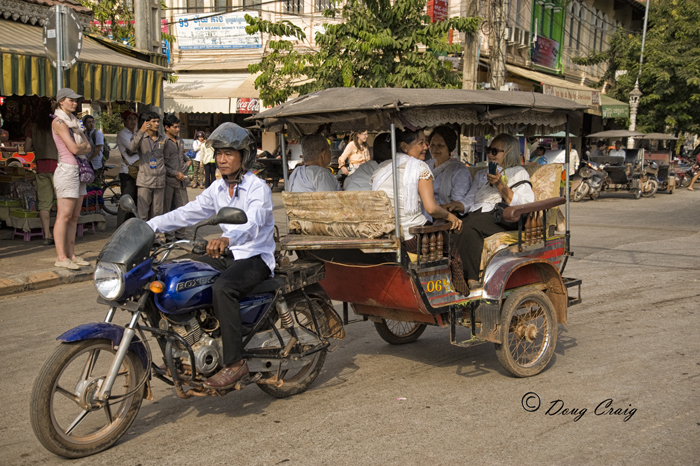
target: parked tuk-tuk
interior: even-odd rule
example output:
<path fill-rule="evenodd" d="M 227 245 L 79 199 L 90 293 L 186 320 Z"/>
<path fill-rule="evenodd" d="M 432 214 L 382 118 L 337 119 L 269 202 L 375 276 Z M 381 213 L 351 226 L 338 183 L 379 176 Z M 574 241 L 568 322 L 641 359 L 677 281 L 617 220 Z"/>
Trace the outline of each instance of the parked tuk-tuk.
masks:
<path fill-rule="evenodd" d="M 670 149 L 659 149 L 658 146 L 647 149 L 642 148 L 645 167 L 645 172 L 647 176 L 647 182 L 651 188 L 644 191 L 654 193 L 658 190 L 667 192 L 671 195 L 676 187 L 676 180 L 672 150 Z M 647 141 L 674 141 L 679 138 L 671 135 L 659 133 L 650 133 L 635 139 Z"/>
<path fill-rule="evenodd" d="M 644 170 L 643 161 L 641 155 L 643 151 L 639 149 L 628 149 L 623 147 L 626 156 L 620 161 L 618 157 L 604 156 L 591 156 L 591 161 L 597 164 L 603 165 L 604 169 L 608 176 L 603 183 L 602 191 L 611 190 L 617 191 L 622 190 L 630 192 L 637 199 L 641 198 L 643 194 L 650 192 L 652 186 L 646 185 L 647 177 Z M 589 139 L 602 139 L 606 140 L 615 139 L 619 140 L 634 137 L 643 137 L 644 133 L 626 130 L 611 130 L 592 134 L 585 136 Z"/>
<path fill-rule="evenodd" d="M 572 101 L 542 94 L 515 92 L 418 89 L 377 89 L 335 88 L 304 95 L 250 118 L 262 129 L 299 136 L 320 133 L 327 135 L 351 131 L 389 131 L 392 138 L 393 185 L 397 189 L 396 128 L 427 128 L 445 124 L 460 124 L 462 134 L 473 136 L 506 132 L 533 135 L 567 131 L 566 164 L 526 165 L 537 198 L 534 203 L 505 208 L 504 219 L 518 223 L 518 229 L 486 238 L 481 258 L 481 288 L 462 293 L 455 288 L 451 270 L 450 244 L 453 240 L 449 224 L 436 224 L 410 228 L 421 246 L 418 255 L 409 254 L 402 245 L 398 200 L 392 203 L 383 191 L 283 193 L 289 233 L 279 241 L 282 250 L 296 253 L 299 261 L 323 264 L 321 286 L 330 298 L 344 303 L 344 322 L 348 323 L 348 303 L 357 315 L 373 321 L 380 336 L 391 345 L 414 342 L 428 325 L 449 328 L 450 344 L 464 347 L 493 341 L 499 361 L 508 372 L 519 377 L 534 376 L 546 368 L 555 350 L 559 323 L 566 324 L 568 307 L 581 302 L 580 280 L 563 276 L 570 255 L 569 192 L 560 198 L 560 179 L 563 169 L 568 186 L 568 149 L 569 117 L 587 108 Z M 465 331 L 467 337 L 457 337 L 460 326 Z M 288 187 L 285 160 L 284 182 Z"/>

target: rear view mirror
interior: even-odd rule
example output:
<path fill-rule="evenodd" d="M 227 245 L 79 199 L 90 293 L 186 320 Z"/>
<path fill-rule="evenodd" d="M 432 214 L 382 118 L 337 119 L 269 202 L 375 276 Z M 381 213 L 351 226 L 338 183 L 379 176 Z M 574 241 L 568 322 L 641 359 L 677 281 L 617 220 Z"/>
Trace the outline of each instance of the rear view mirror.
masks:
<path fill-rule="evenodd" d="M 133 199 L 130 195 L 126 194 L 121 196 L 119 202 L 119 208 L 128 212 L 130 212 L 137 216 L 135 203 Z"/>
<path fill-rule="evenodd" d="M 218 213 L 209 219 L 206 223 L 210 225 L 225 224 L 243 224 L 247 223 L 247 217 L 244 211 L 240 209 L 229 207 L 225 207 L 220 209 Z"/>

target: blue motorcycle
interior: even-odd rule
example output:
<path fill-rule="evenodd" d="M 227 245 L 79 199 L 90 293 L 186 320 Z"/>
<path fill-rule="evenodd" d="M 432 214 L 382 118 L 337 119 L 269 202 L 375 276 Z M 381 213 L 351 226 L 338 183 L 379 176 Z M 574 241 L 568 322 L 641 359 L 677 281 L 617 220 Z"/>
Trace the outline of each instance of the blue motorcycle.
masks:
<path fill-rule="evenodd" d="M 56 339 L 61 343 L 42 368 L 35 382 L 31 398 L 30 419 L 35 434 L 44 447 L 55 454 L 69 458 L 85 457 L 110 448 L 126 432 L 138 414 L 143 398 L 151 399 L 150 380 L 155 377 L 174 387 L 177 395 L 184 400 L 193 396 L 220 396 L 253 384 L 272 396 L 285 398 L 305 391 L 320 373 L 332 340 L 345 337 L 342 324 L 328 297 L 318 283 L 324 276 L 323 262 L 299 261 L 276 268 L 274 277 L 263 282 L 240 302 L 245 355 L 251 375 L 228 390 L 206 389 L 202 382 L 220 368 L 223 355 L 218 321 L 212 311 L 212 285 L 221 272 L 206 264 L 188 259 L 165 261 L 174 249 L 182 248 L 193 254 L 204 254 L 206 241 L 196 239 L 199 226 L 247 223 L 246 213 L 238 209 L 224 208 L 196 228 L 193 241 L 182 240 L 154 247 L 155 234 L 145 222 L 133 217 L 120 227 L 100 252 L 94 275 L 94 283 L 99 296 L 97 302 L 109 308 L 104 322 L 84 324 L 62 334 Z M 145 333 L 153 334 L 163 356 L 163 365 L 156 366 Z M 120 308 L 132 315 L 124 327 L 112 322 Z M 134 211 L 133 199 L 123 196 L 119 207 Z"/>

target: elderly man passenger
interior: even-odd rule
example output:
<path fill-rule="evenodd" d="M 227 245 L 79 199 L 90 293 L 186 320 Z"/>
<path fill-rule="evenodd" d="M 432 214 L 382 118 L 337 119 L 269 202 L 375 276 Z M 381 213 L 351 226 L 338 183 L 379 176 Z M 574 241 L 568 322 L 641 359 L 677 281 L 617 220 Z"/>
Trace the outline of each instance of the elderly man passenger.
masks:
<path fill-rule="evenodd" d="M 345 180 L 343 185 L 344 191 L 371 191 L 371 185 L 370 179 L 376 170 L 386 161 L 391 160 L 391 137 L 389 133 L 379 133 L 374 141 L 373 152 L 373 159 L 362 164 L 351 174 Z"/>
<path fill-rule="evenodd" d="M 303 164 L 296 167 L 293 171 L 289 179 L 290 186 L 288 192 L 297 192 L 340 191 L 340 186 L 337 180 L 327 167 L 330 163 L 331 157 L 330 147 L 325 137 L 319 134 L 303 136 L 301 143 L 303 156 Z"/>
<path fill-rule="evenodd" d="M 608 156 L 617 158 L 614 164 L 624 165 L 626 154 L 625 150 L 622 147 L 622 142 L 618 140 L 614 144 L 614 149 L 609 150 Z"/>
<path fill-rule="evenodd" d="M 497 174 L 489 174 L 488 168 L 477 172 L 465 202 L 469 207 L 469 214 L 463 222 L 462 234 L 458 246 L 463 264 L 465 277 L 470 290 L 480 287 L 479 278 L 479 269 L 484 239 L 496 233 L 517 229 L 517 225 L 500 222 L 496 223 L 493 216 L 493 211 L 498 203 L 503 202 L 512 206 L 535 202 L 535 197 L 527 170 L 522 167 L 518 139 L 508 134 L 500 134 L 493 139 L 487 151 L 488 161 L 497 164 Z"/>
<path fill-rule="evenodd" d="M 433 188 L 436 201 L 446 210 L 460 214 L 466 213 L 469 206 L 465 201 L 470 188 L 472 180 L 470 172 L 460 160 L 451 156 L 456 147 L 457 135 L 454 130 L 446 126 L 439 126 L 432 131 L 428 139 L 430 152 L 433 158 L 426 162 L 434 175 Z"/>

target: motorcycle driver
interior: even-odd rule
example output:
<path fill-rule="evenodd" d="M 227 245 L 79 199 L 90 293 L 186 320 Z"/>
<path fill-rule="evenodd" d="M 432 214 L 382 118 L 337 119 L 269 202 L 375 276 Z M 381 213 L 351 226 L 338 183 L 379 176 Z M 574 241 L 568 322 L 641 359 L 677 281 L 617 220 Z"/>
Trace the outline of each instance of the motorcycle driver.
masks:
<path fill-rule="evenodd" d="M 196 260 L 209 264 L 222 272 L 213 285 L 213 311 L 220 324 L 223 347 L 223 368 L 205 381 L 205 388 L 228 389 L 250 372 L 243 356 L 242 334 L 239 299 L 273 274 L 275 266 L 274 256 L 275 246 L 273 235 L 274 226 L 272 194 L 266 183 L 249 171 L 255 159 L 257 146 L 253 137 L 248 131 L 233 123 L 223 123 L 212 133 L 206 143 L 214 149 L 215 159 L 222 178 L 216 181 L 193 201 L 171 212 L 151 219 L 148 223 L 156 233 L 165 233 L 193 225 L 214 215 L 223 207 L 235 207 L 244 211 L 248 219 L 247 223 L 239 225 L 220 224 L 223 233 L 221 237 L 209 241 L 206 248 L 207 255 Z M 234 257 L 223 257 L 226 248 L 230 250 Z"/>

